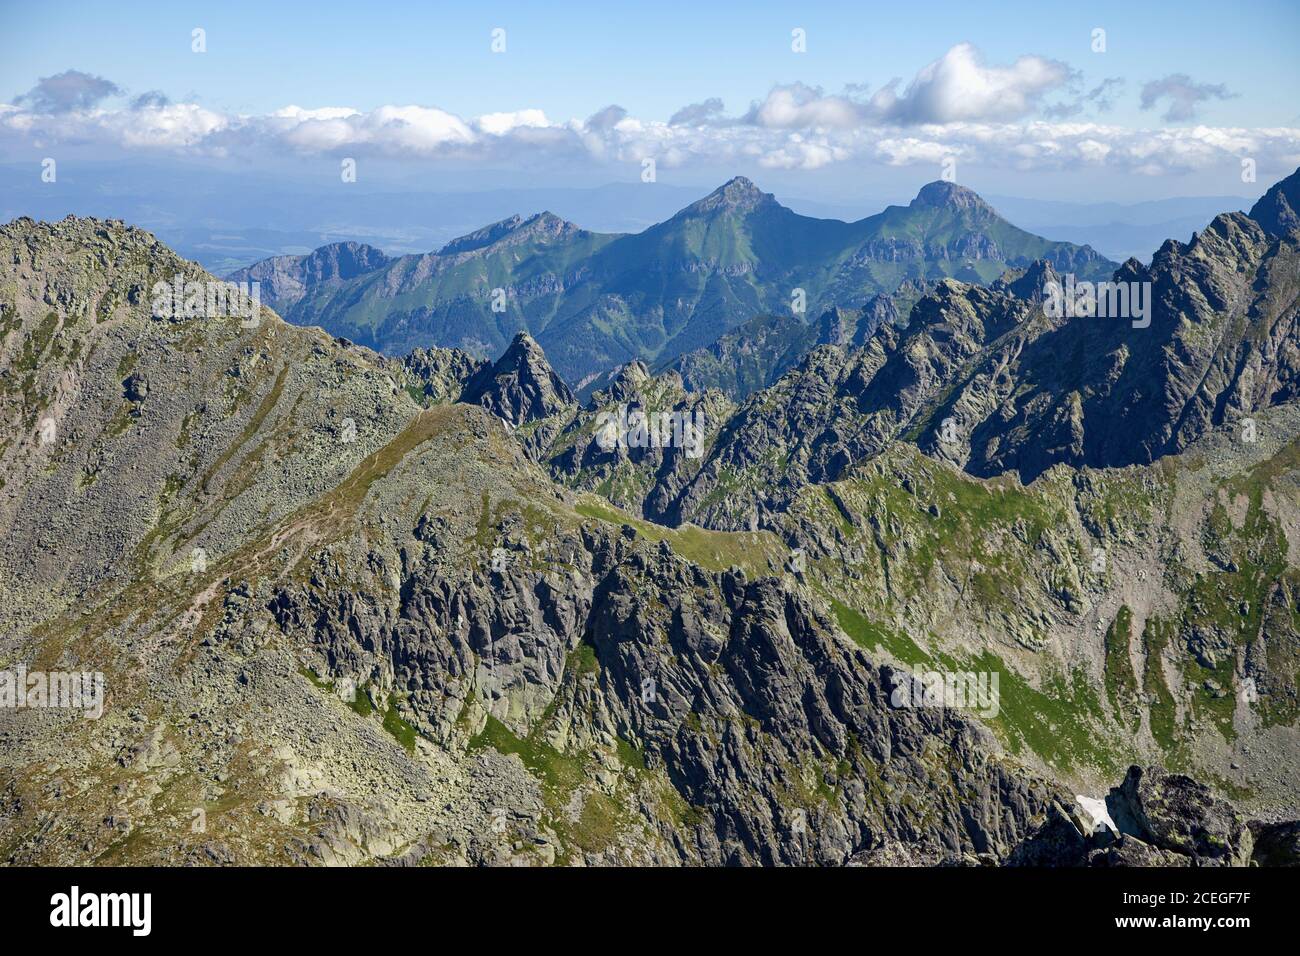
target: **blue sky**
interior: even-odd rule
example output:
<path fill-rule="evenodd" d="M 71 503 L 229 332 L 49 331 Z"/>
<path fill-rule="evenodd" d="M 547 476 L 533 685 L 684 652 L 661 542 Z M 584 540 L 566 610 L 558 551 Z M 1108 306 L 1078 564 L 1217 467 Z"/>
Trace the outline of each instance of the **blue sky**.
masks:
<path fill-rule="evenodd" d="M 1300 128 L 1300 3 L 1288 2 L 1142 4 L 1130 3 L 677 3 L 236 3 L 6 3 L 0 10 L 0 100 L 31 111 L 36 81 L 71 70 L 111 82 L 117 91 L 95 108 L 119 109 L 138 94 L 160 90 L 174 114 L 146 113 L 152 135 L 135 135 L 126 117 L 18 123 L 12 110 L 7 137 L 0 131 L 0 157 L 16 161 L 56 147 L 138 156 L 163 154 L 271 166 L 285 153 L 337 156 L 370 152 L 383 163 L 455 177 L 467 168 L 500 170 L 503 181 L 539 168 L 582 172 L 593 182 L 635 178 L 642 154 L 655 156 L 666 176 L 705 183 L 728 171 L 758 172 L 805 193 L 832 196 L 868 176 L 887 182 L 909 166 L 930 180 L 940 152 L 949 150 L 979 185 L 1006 192 L 1051 194 L 1078 180 L 1102 198 L 1252 191 L 1233 182 L 1239 156 L 1258 155 L 1261 178 L 1280 173 L 1300 152 L 1293 137 L 1208 135 L 1116 140 L 1114 130 Z M 861 103 L 894 80 L 902 94 L 926 67 L 963 48 L 983 68 L 1016 70 L 1011 86 L 1028 97 L 1025 110 L 969 115 L 968 122 L 1020 123 L 1021 131 L 999 131 L 999 150 L 967 127 L 923 135 L 865 108 L 843 121 L 840 96 Z M 308 110 L 348 107 L 369 119 L 307 115 L 297 133 L 246 124 L 242 118 L 268 116 L 291 105 Z M 717 97 L 724 107 L 706 130 L 668 134 L 659 127 L 683 107 Z M 791 90 L 804 119 L 741 123 L 752 104 L 769 101 L 774 89 Z M 542 113 L 553 134 L 540 134 L 541 121 L 512 119 L 506 135 L 485 136 L 476 117 L 530 110 Z M 626 120 L 617 131 L 573 127 L 612 104 Z M 417 141 L 390 142 L 372 130 L 403 125 L 426 130 Z M 1061 68 L 1060 78 L 1024 90 L 1039 62 Z M 1032 129 L 1032 123 L 1094 123 L 1112 132 Z M 410 105 L 439 110 L 414 117 L 373 111 Z M 506 53 L 490 52 L 490 30 L 506 29 Z M 807 53 L 791 52 L 791 29 L 807 30 Z M 206 30 L 207 53 L 190 52 L 192 28 Z M 1107 110 L 1085 97 L 1109 79 Z M 1091 51 L 1091 33 L 1106 30 L 1106 53 Z M 1154 87 L 1148 110 L 1140 107 L 1148 83 L 1176 91 L 1162 96 Z M 441 118 L 443 112 L 468 124 L 469 134 Z M 1111 150 L 1106 160 L 1096 159 L 1097 142 Z M 1088 158 L 1074 169 L 1064 155 Z"/>
<path fill-rule="evenodd" d="M 364 109 L 397 102 L 428 103 L 468 115 L 538 105 L 558 116 L 584 117 L 613 101 L 637 115 L 665 119 L 683 104 L 718 95 L 731 110 L 742 109 L 774 84 L 799 81 L 836 91 L 850 83 L 880 84 L 895 76 L 905 78 L 958 42 L 970 41 L 998 63 L 1030 52 L 1068 62 L 1092 82 L 1118 74 L 1139 82 L 1182 71 L 1209 83 L 1226 83 L 1241 99 L 1206 105 L 1204 121 L 1236 125 L 1294 125 L 1300 112 L 1300 4 L 1291 1 L 1264 3 L 1051 3 L 888 2 L 706 4 L 682 2 L 619 5 L 595 2 L 302 4 L 228 1 L 220 3 L 5 3 L 0 19 L 8 39 L 0 65 L 0 97 L 28 89 L 37 77 L 73 68 L 105 76 L 134 92 L 156 89 L 234 111 L 269 111 L 291 103 L 306 106 L 349 105 Z M 208 30 L 208 55 L 199 58 L 190 52 L 190 30 L 197 25 Z M 489 31 L 496 26 L 507 29 L 507 56 L 489 53 Z M 1115 116 L 1125 122 L 1147 121 L 1131 96 Z M 807 54 L 790 52 L 790 29 L 808 30 Z M 1089 50 L 1094 27 L 1107 29 L 1107 53 Z"/>

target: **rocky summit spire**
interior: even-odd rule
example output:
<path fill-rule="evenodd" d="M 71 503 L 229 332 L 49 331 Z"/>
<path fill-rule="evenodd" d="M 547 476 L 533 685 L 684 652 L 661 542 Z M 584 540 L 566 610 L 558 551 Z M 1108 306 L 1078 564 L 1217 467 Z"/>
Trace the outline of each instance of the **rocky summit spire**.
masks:
<path fill-rule="evenodd" d="M 508 349 L 496 363 L 483 369 L 468 382 L 460 401 L 480 405 L 514 426 L 549 417 L 575 402 L 572 392 L 551 367 L 540 345 L 526 332 L 521 331 L 515 337 Z"/>

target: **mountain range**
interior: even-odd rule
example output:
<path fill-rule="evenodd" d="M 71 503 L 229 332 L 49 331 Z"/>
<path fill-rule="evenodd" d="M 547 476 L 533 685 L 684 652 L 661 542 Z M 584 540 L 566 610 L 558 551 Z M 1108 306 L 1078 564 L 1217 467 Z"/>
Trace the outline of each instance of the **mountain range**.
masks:
<path fill-rule="evenodd" d="M 1295 865 L 1300 852 L 1300 172 L 1275 185 L 1248 213 L 1226 212 L 1187 242 L 1168 240 L 1144 267 L 1014 233 L 972 194 L 943 183 L 867 224 L 804 220 L 738 179 L 645 234 L 599 237 L 549 216 L 496 224 L 429 255 L 392 259 L 364 246 L 336 246 L 253 274 L 282 306 L 341 316 L 399 302 L 453 336 L 505 337 L 496 358 L 433 343 L 392 356 L 261 309 L 255 316 L 158 314 L 150 300 L 157 283 L 217 281 L 147 233 L 112 219 L 15 220 L 0 228 L 0 656 L 5 670 L 101 673 L 107 692 L 101 718 L 48 707 L 0 707 L 0 860 L 9 864 L 1016 865 Z M 1118 282 L 1149 283 L 1150 322 L 1049 310 L 1044 288 L 1091 263 Z M 924 699 L 924 675 L 982 675 L 1001 689 L 986 708 Z M 649 419 L 699 427 L 698 443 L 643 429 L 609 440 L 610 424 Z M 774 316 L 796 277 L 807 284 L 809 323 Z M 478 296 L 508 276 L 516 313 L 482 312 Z M 564 372 L 598 356 L 619 366 L 578 390 Z M 376 330 L 419 339 L 388 310 Z"/>
<path fill-rule="evenodd" d="M 1041 239 L 1009 224 L 971 190 L 944 181 L 926 185 L 911 203 L 853 223 L 799 216 L 740 176 L 665 221 L 633 235 L 588 232 L 549 213 L 506 219 L 453 241 L 435 253 L 391 258 L 355 243 L 333 244 L 305 256 L 274 257 L 232 274 L 233 281 L 260 281 L 264 301 L 295 324 L 319 325 L 332 333 L 394 355 L 415 347 L 454 346 L 478 354 L 499 354 L 517 330 L 536 337 L 561 375 L 580 389 L 597 376 L 633 358 L 658 363 L 707 345 L 746 320 L 765 314 L 784 314 L 803 320 L 833 306 L 854 308 L 907 282 L 952 278 L 983 283 L 1041 258 L 1084 279 L 1105 278 L 1116 266 L 1089 248 Z"/>
<path fill-rule="evenodd" d="M 51 222 L 71 213 L 124 219 L 149 230 L 180 254 L 220 276 L 275 255 L 301 255 L 331 242 L 359 241 L 396 256 L 433 250 L 483 225 L 519 213 L 547 210 L 597 232 L 635 233 L 669 217 L 704 194 L 698 187 L 671 183 L 611 182 L 584 188 L 548 185 L 511 188 L 479 182 L 470 190 L 436 191 L 429 179 L 364 180 L 341 190 L 333 170 L 274 175 L 174 157 L 166 163 L 80 162 L 61 169 L 57 190 L 29 177 L 25 166 L 0 163 L 0 222 L 24 215 Z M 1030 232 L 1052 239 L 1088 245 L 1117 262 L 1133 256 L 1145 261 L 1166 237 L 1184 238 L 1204 227 L 1218 212 L 1248 209 L 1254 200 L 1238 196 L 1181 197 L 1133 203 L 1069 201 L 982 194 L 1002 216 Z M 806 216 L 852 221 L 876 212 L 900 197 L 865 183 L 854 196 L 814 199 L 777 188 L 781 203 Z"/>

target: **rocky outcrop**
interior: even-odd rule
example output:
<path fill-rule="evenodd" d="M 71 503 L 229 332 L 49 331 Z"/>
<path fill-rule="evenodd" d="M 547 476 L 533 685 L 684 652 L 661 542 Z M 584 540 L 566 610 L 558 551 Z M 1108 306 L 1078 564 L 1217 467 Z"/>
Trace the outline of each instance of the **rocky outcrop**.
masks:
<path fill-rule="evenodd" d="M 1300 866 L 1300 821 L 1269 823 L 1252 821 L 1251 827 L 1254 843 L 1252 862 L 1262 866 L 1276 866 L 1293 867 Z"/>
<path fill-rule="evenodd" d="M 1184 775 L 1168 773 L 1161 768 L 1131 766 L 1121 784 L 1112 790 L 1104 802 L 1114 824 L 1090 829 L 1079 815 L 1052 808 L 1045 823 L 1013 852 L 1009 864 L 1021 866 L 1160 867 L 1200 867 L 1297 866 L 1296 837 L 1300 822 L 1269 824 L 1248 821 L 1230 802 L 1214 797 L 1204 785 Z"/>
<path fill-rule="evenodd" d="M 484 371 L 491 364 L 484 360 L 477 359 L 458 349 L 428 349 L 416 348 L 403 357 L 400 364 L 403 370 L 412 380 L 415 388 L 426 402 L 432 404 L 444 401 L 455 401 L 459 399 L 469 381 Z"/>
<path fill-rule="evenodd" d="M 572 411 L 576 399 L 565 383 L 553 370 L 540 346 L 525 332 L 519 332 L 498 362 L 481 367 L 466 383 L 459 400 L 482 407 L 512 428 L 532 425 L 527 437 L 527 446 L 535 453 L 549 444 L 562 424 L 559 418 Z"/>
<path fill-rule="evenodd" d="M 1245 866 L 1251 861 L 1253 848 L 1253 836 L 1245 818 L 1228 802 L 1214 797 L 1205 786 L 1182 774 L 1171 774 L 1158 767 L 1143 768 L 1131 766 L 1123 782 L 1105 799 L 1109 813 L 1122 834 L 1135 838 L 1157 850 L 1187 858 L 1189 866 Z"/>
<path fill-rule="evenodd" d="M 589 401 L 564 427 L 541 455 L 554 476 L 569 487 L 600 491 L 614 504 L 654 521 L 664 522 L 675 499 L 693 476 L 735 408 L 719 390 L 687 391 L 676 371 L 653 377 L 640 361 L 622 366 L 605 388 L 596 390 Z"/>

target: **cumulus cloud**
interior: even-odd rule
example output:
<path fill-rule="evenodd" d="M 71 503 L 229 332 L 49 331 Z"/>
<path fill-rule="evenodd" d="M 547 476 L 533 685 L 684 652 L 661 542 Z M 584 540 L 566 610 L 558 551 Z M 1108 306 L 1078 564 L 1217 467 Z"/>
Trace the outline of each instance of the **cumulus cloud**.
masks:
<path fill-rule="evenodd" d="M 590 116 L 584 125 L 587 129 L 598 132 L 603 132 L 614 128 L 628 116 L 627 110 L 618 105 L 610 105 Z"/>
<path fill-rule="evenodd" d="M 500 112 L 480 115 L 474 122 L 476 128 L 491 135 L 502 136 L 516 130 L 527 129 L 546 129 L 552 125 L 542 110 L 536 109 L 525 109 L 511 112 Z"/>
<path fill-rule="evenodd" d="M 418 106 L 383 106 L 365 113 L 343 108 L 304 110 L 294 107 L 277 114 L 264 132 L 275 134 L 294 148 L 307 152 L 326 152 L 342 148 L 373 147 L 376 151 L 398 155 L 431 155 L 444 149 L 469 146 L 478 138 L 470 125 L 452 113 L 440 109 Z"/>
<path fill-rule="evenodd" d="M 773 88 L 763 102 L 755 104 L 742 121 L 771 129 L 805 129 L 817 127 L 836 129 L 852 129 L 870 120 L 867 108 L 861 103 L 841 95 L 825 95 L 821 88 L 795 83 Z"/>
<path fill-rule="evenodd" d="M 993 122 L 1020 119 L 1039 111 L 1069 115 L 1082 111 L 1082 104 L 1072 107 L 1045 107 L 1043 100 L 1053 93 L 1066 90 L 1078 82 L 1078 74 L 1063 63 L 1038 56 L 1022 56 L 1009 65 L 987 65 L 974 45 L 962 42 L 920 70 L 900 93 L 901 79 L 893 79 L 872 93 L 865 83 L 849 84 L 840 94 L 828 94 L 821 88 L 798 83 L 775 85 L 763 100 L 755 102 L 745 115 L 729 121 L 721 115 L 721 102 L 715 99 L 683 108 L 669 122 L 675 125 L 689 125 L 705 117 L 709 125 L 747 124 L 772 129 L 819 129 L 848 130 L 866 126 L 912 126 L 966 122 Z M 1104 84 L 1088 96 L 1100 101 L 1110 88 Z"/>
<path fill-rule="evenodd" d="M 953 47 L 940 58 L 920 70 L 901 95 L 895 94 L 896 83 L 886 87 L 873 98 L 873 104 L 887 120 L 908 124 L 1011 120 L 1027 116 L 1038 108 L 1043 97 L 1066 86 L 1075 75 L 1065 63 L 1037 56 L 1022 56 L 1009 66 L 988 66 L 973 44 L 962 43 Z"/>
<path fill-rule="evenodd" d="M 58 74 L 40 78 L 32 89 L 16 98 L 14 103 L 38 113 L 55 113 L 89 109 L 96 106 L 108 97 L 121 94 L 122 90 L 115 84 L 105 78 L 70 69 Z"/>
<path fill-rule="evenodd" d="M 1178 73 L 1144 84 L 1140 96 L 1141 109 L 1146 110 L 1154 109 L 1162 100 L 1168 104 L 1163 117 L 1166 121 L 1179 122 L 1195 118 L 1199 104 L 1213 99 L 1222 100 L 1233 98 L 1236 94 L 1230 93 L 1224 84 L 1204 84 L 1195 82 L 1188 74 Z"/>
<path fill-rule="evenodd" d="M 662 167 L 737 166 L 807 170 L 848 163 L 938 167 L 948 159 L 1024 170 L 1099 167 L 1148 175 L 1208 168 L 1235 168 L 1245 155 L 1265 166 L 1292 168 L 1300 162 L 1300 130 L 1287 127 L 1268 129 L 1193 127 L 1138 129 L 1077 118 L 1084 107 L 1104 112 L 1123 84 L 1112 77 L 1087 90 L 1050 61 L 1024 57 L 1009 66 L 983 67 L 970 49 L 957 47 L 925 69 L 899 94 L 897 82 L 873 92 L 859 85 L 834 94 L 798 82 L 775 87 L 742 114 L 729 117 L 717 97 L 679 109 L 667 122 L 631 116 L 622 106 L 611 105 L 585 119 L 555 120 L 533 107 L 466 117 L 428 105 L 387 105 L 364 111 L 345 106 L 303 108 L 294 104 L 263 115 L 232 114 L 146 92 L 116 110 L 102 107 L 96 91 L 0 106 L 0 146 L 15 150 L 64 143 L 227 156 L 263 153 L 342 156 L 376 155 L 427 160 L 625 164 L 638 168 L 651 157 Z M 1052 89 L 1070 92 L 1080 110 L 1039 106 L 1037 119 L 1021 115 Z"/>
<path fill-rule="evenodd" d="M 35 113 L 19 108 L 0 112 L 0 142 L 89 143 L 128 150 L 164 150 L 221 153 L 217 138 L 232 125 L 229 117 L 193 104 L 171 104 L 133 109 Z"/>

